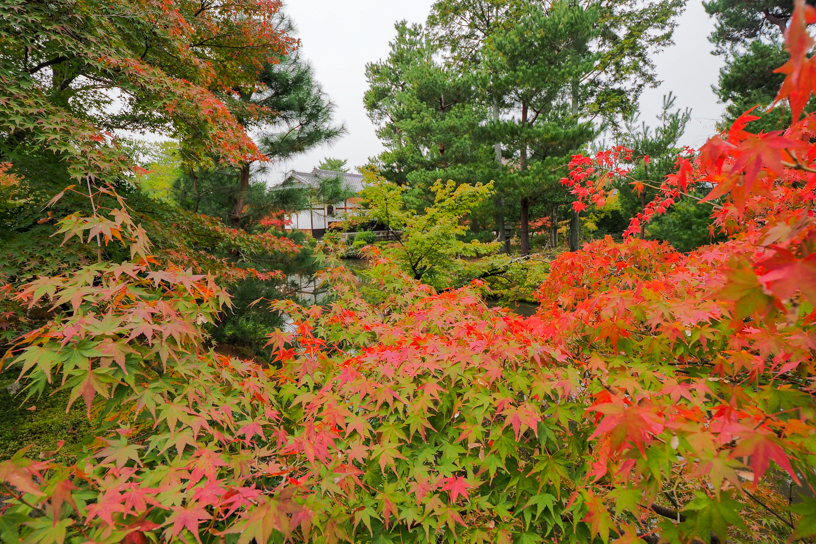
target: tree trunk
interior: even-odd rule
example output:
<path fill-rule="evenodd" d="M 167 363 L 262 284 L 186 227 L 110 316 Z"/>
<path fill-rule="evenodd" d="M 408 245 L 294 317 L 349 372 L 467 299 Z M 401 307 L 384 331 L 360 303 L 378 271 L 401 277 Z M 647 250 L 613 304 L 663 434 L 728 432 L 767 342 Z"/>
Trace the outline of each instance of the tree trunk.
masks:
<path fill-rule="evenodd" d="M 569 240 L 570 251 L 577 251 L 579 248 L 579 233 L 580 223 L 579 212 L 573 209 L 570 223 Z"/>
<path fill-rule="evenodd" d="M 506 253 L 510 252 L 509 241 L 506 235 L 504 216 L 504 201 L 498 191 L 494 197 L 495 216 L 497 231 L 497 239 L 500 243 L 502 247 L 502 251 Z M 497 171 L 501 173 L 502 167 L 502 151 L 500 142 L 494 143 L 494 156 Z M 498 122 L 500 117 L 498 100 L 494 98 L 492 115 L 494 122 Z"/>
<path fill-rule="evenodd" d="M 640 236 L 641 239 L 645 239 L 645 228 L 646 224 L 644 219 L 645 215 L 646 203 L 646 192 L 645 187 L 643 187 L 640 194 L 641 206 L 641 213 Z M 645 172 L 645 176 L 648 181 L 648 164 L 644 164 Z"/>
<path fill-rule="evenodd" d="M 553 249 L 557 247 L 558 243 L 558 225 L 557 208 L 555 205 L 552 210 L 551 219 L 550 244 Z"/>
<path fill-rule="evenodd" d="M 241 221 L 246 200 L 246 195 L 249 189 L 250 173 L 250 163 L 244 163 L 239 170 L 239 189 L 233 209 L 230 215 L 230 222 L 233 228 L 239 229 L 241 225 Z"/>
<path fill-rule="evenodd" d="M 198 213 L 199 208 L 200 204 L 200 195 L 198 187 L 198 174 L 193 170 L 190 174 L 193 181 L 193 190 L 195 198 L 194 213 Z"/>
<path fill-rule="evenodd" d="M 529 255 L 530 249 L 529 226 L 529 212 L 530 198 L 526 196 L 521 199 L 521 214 L 520 237 L 521 256 Z M 519 166 L 519 173 L 523 176 L 526 168 L 527 152 L 526 142 L 523 142 L 520 149 Z M 522 101 L 521 124 L 524 129 L 527 129 L 528 109 L 528 104 Z"/>
<path fill-rule="evenodd" d="M 521 210 L 520 245 L 521 255 L 526 256 L 530 254 L 529 220 L 529 211 L 530 203 L 529 198 L 525 197 L 521 199 Z"/>

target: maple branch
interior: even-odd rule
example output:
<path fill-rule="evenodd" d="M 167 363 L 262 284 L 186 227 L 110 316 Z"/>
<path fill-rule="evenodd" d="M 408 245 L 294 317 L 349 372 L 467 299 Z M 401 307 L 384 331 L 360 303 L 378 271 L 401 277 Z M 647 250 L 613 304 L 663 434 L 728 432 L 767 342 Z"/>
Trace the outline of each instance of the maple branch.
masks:
<path fill-rule="evenodd" d="M 804 171 L 810 173 L 816 173 L 816 169 L 810 167 L 803 164 L 797 160 L 797 162 L 793 163 L 786 161 L 782 161 L 782 165 L 788 168 L 795 170 L 799 170 Z"/>
<path fill-rule="evenodd" d="M 651 510 L 657 514 L 667 518 L 679 522 L 683 522 L 687 519 L 683 514 L 678 511 L 658 505 L 653 503 L 650 507 Z M 711 532 L 710 537 L 710 544 L 721 544 L 722 542 L 717 534 Z M 726 539 L 725 544 L 734 544 L 734 543 Z M 701 541 L 693 540 L 694 543 L 698 543 Z"/>
<path fill-rule="evenodd" d="M 779 514 L 768 506 L 758 498 L 754 495 L 745 489 L 743 489 L 744 493 L 751 499 L 761 506 L 767 511 L 792 529 L 796 529 L 793 524 L 786 520 Z"/>
<path fill-rule="evenodd" d="M 45 61 L 32 68 L 28 69 L 27 70 L 30 75 L 32 75 L 41 70 L 47 67 L 55 65 L 69 60 L 69 58 L 64 56 L 59 56 L 49 61 Z"/>
<path fill-rule="evenodd" d="M 45 516 L 45 511 L 41 508 L 35 506 L 28 502 L 23 498 L 25 493 L 17 495 L 17 493 L 5 483 L 0 483 L 0 488 L 13 497 L 9 500 L 15 500 L 20 502 L 33 510 L 40 512 Z"/>
<path fill-rule="evenodd" d="M 648 187 L 660 192 L 664 191 L 662 188 L 652 185 L 644 181 L 638 180 L 634 178 L 624 174 L 623 178 L 624 177 L 633 181 L 634 182 L 642 184 L 644 187 Z M 702 204 L 703 198 L 692 195 L 686 192 L 680 194 L 696 200 Z M 713 208 L 718 209 L 722 208 L 722 206 L 709 201 L 704 202 L 713 206 Z M 816 172 L 816 170 L 813 171 Z"/>
<path fill-rule="evenodd" d="M 661 516 L 681 522 L 685 521 L 686 517 L 678 511 L 658 505 L 659 504 L 653 504 L 649 507 L 652 511 Z"/>

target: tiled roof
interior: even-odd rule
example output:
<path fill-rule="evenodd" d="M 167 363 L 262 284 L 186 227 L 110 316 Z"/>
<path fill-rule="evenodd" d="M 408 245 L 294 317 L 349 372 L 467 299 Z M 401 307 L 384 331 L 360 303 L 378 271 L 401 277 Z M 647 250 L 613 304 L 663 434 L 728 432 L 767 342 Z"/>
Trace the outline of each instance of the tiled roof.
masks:
<path fill-rule="evenodd" d="M 291 177 L 297 181 L 309 187 L 317 188 L 321 179 L 333 178 L 339 175 L 343 177 L 345 189 L 358 193 L 363 190 L 363 176 L 359 174 L 314 169 L 312 172 L 292 172 Z"/>

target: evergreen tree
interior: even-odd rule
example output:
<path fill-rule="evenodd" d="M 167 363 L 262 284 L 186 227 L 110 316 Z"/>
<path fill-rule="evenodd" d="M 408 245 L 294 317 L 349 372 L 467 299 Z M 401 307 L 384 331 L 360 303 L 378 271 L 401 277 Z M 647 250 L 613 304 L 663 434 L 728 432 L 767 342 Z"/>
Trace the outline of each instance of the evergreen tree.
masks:
<path fill-rule="evenodd" d="M 344 159 L 330 158 L 327 157 L 316 167 L 320 170 L 332 171 L 346 173 L 350 171 L 347 165 L 348 161 Z"/>
<path fill-rule="evenodd" d="M 254 127 L 260 150 L 273 162 L 281 161 L 333 140 L 345 132 L 343 127 L 332 123 L 334 107 L 314 77 L 312 68 L 297 55 L 293 54 L 280 58 L 278 63 L 267 63 L 258 77 L 260 90 L 242 93 L 231 104 L 234 110 L 253 111 L 263 108 L 269 114 L 253 122 L 243 119 L 245 126 Z M 306 205 L 306 199 L 293 191 L 286 191 L 284 186 L 270 192 L 262 178 L 251 180 L 253 173 L 264 174 L 265 168 L 246 161 L 237 168 L 225 167 L 186 172 L 176 183 L 175 192 L 185 208 L 222 218 L 236 228 L 247 228 L 274 210 L 296 210 Z"/>
<path fill-rule="evenodd" d="M 581 90 L 577 82 L 594 67 L 597 57 L 589 51 L 589 41 L 596 37 L 594 28 L 597 22 L 597 12 L 560 2 L 552 5 L 546 12 L 533 4 L 519 12 L 520 18 L 516 24 L 496 32 L 482 52 L 482 68 L 486 85 L 501 98 L 500 107 L 511 114 L 491 123 L 488 132 L 491 141 L 504 142 L 504 155 L 509 158 L 509 166 L 500 177 L 499 190 L 518 204 L 520 227 L 519 235 L 522 256 L 530 252 L 530 210 L 534 202 L 553 193 L 565 193 L 559 183 L 558 165 L 569 163 L 569 155 L 590 141 L 595 136 L 595 128 L 591 122 L 581 120 L 574 107 L 580 99 Z"/>
<path fill-rule="evenodd" d="M 553 202 L 560 202 L 564 196 L 552 187 L 556 157 L 569 155 L 591 138 L 590 122 L 616 118 L 633 108 L 643 87 L 656 82 L 651 54 L 670 43 L 676 15 L 683 9 L 684 0 L 631 2 L 620 0 L 606 0 L 602 2 L 526 2 L 519 0 L 439 0 L 434 4 L 426 26 L 397 24 L 398 35 L 386 60 L 368 66 L 370 88 L 365 100 L 387 150 L 372 161 L 387 178 L 423 189 L 438 178 L 470 182 L 498 180 L 493 209 L 499 240 L 504 239 L 504 219 L 517 213 L 522 226 L 523 251 L 529 251 L 528 212 L 547 193 Z M 550 16 L 569 22 L 568 12 L 577 18 L 593 13 L 593 27 L 586 27 L 567 37 L 559 26 L 543 22 Z M 522 123 L 524 101 L 527 105 L 528 118 Z M 572 226 L 577 237 L 577 215 Z M 542 49 L 547 42 L 556 49 Z M 544 78 L 535 79 L 535 71 Z M 570 77 L 567 70 L 577 71 Z"/>
<path fill-rule="evenodd" d="M 790 114 L 786 106 L 780 106 L 770 111 L 766 110 L 774 101 L 785 75 L 774 72 L 790 58 L 782 45 L 784 33 L 793 11 L 793 0 L 711 0 L 703 3 L 707 13 L 716 20 L 716 27 L 709 39 L 714 45 L 713 54 L 724 57 L 725 65 L 720 71 L 718 84 L 715 89 L 721 101 L 726 104 L 723 122 L 729 124 L 747 110 L 756 106 L 761 106 L 751 113 L 762 118 L 752 123 L 752 130 L 777 130 L 790 121 Z M 814 4 L 814 0 L 808 0 L 808 4 Z"/>
<path fill-rule="evenodd" d="M 319 83 L 315 80 L 311 66 L 305 62 L 296 54 L 292 54 L 275 63 L 267 63 L 259 77 L 261 91 L 241 94 L 240 100 L 251 106 L 263 108 L 271 113 L 273 117 L 264 119 L 257 127 L 257 136 L 260 150 L 273 162 L 288 159 L 295 155 L 334 140 L 345 132 L 344 126 L 333 124 L 334 106 L 323 91 Z M 243 164 L 239 172 L 239 188 L 230 216 L 230 221 L 235 228 L 241 225 L 250 184 L 250 164 Z"/>
<path fill-rule="evenodd" d="M 421 208 L 433 201 L 427 189 L 438 179 L 453 179 L 463 182 L 480 181 L 479 162 L 489 157 L 489 151 L 480 146 L 476 137 L 487 116 L 478 99 L 476 75 L 472 73 L 463 73 L 439 56 L 442 44 L 421 25 L 409 25 L 403 21 L 396 25 L 397 35 L 385 60 L 368 64 L 366 72 L 370 88 L 365 95 L 365 103 L 369 116 L 378 127 L 377 133 L 387 150 L 371 161 L 386 178 L 401 184 L 409 184 L 414 190 L 406 198 L 415 200 L 415 206 Z"/>

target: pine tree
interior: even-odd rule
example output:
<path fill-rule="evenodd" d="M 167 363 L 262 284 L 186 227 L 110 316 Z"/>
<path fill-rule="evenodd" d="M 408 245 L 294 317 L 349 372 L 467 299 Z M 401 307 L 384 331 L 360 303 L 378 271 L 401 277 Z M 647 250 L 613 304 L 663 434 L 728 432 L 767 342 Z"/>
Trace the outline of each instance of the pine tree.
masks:
<path fill-rule="evenodd" d="M 397 34 L 387 59 L 367 65 L 366 72 L 370 88 L 365 95 L 365 104 L 370 118 L 378 126 L 377 133 L 387 150 L 370 161 L 386 178 L 401 184 L 408 184 L 414 189 L 407 198 L 414 199 L 417 209 L 432 203 L 427 189 L 438 179 L 454 179 L 461 182 L 481 182 L 480 164 L 491 155 L 476 138 L 487 115 L 477 96 L 477 80 L 475 74 L 462 72 L 439 56 L 443 44 L 422 25 L 409 25 L 403 21 L 396 25 Z"/>
<path fill-rule="evenodd" d="M 320 170 L 324 170 L 345 173 L 350 171 L 347 165 L 348 161 L 344 159 L 332 158 L 327 157 L 316 167 Z"/>
<path fill-rule="evenodd" d="M 311 66 L 295 54 L 281 58 L 277 63 L 266 64 L 259 76 L 260 90 L 240 94 L 240 101 L 246 105 L 265 109 L 269 114 L 256 127 L 260 150 L 273 162 L 284 160 L 313 148 L 330 142 L 346 132 L 344 126 L 333 124 L 334 106 L 314 77 Z M 230 222 L 235 228 L 241 225 L 250 184 L 251 163 L 244 163 L 239 170 L 239 187 L 230 216 Z"/>
<path fill-rule="evenodd" d="M 532 3 L 516 0 L 439 0 L 434 4 L 427 25 L 400 25 L 388 59 L 368 66 L 370 88 L 365 100 L 371 117 L 379 126 L 378 134 L 388 150 L 372 161 L 388 179 L 422 188 L 439 178 L 468 182 L 497 180 L 497 191 L 492 209 L 499 240 L 504 240 L 504 219 L 517 213 L 520 220 L 548 192 L 555 203 L 558 191 L 550 191 L 555 174 L 546 169 L 555 167 L 555 157 L 568 155 L 591 138 L 589 123 L 603 119 L 618 120 L 621 114 L 632 110 L 643 87 L 656 82 L 651 55 L 670 42 L 676 16 L 682 9 L 684 0 L 637 2 L 611 0 L 595 3 L 574 1 Z M 547 27 L 543 19 L 570 11 L 574 14 L 594 13 L 594 26 L 567 37 L 554 25 Z M 593 59 L 592 65 L 563 60 L 566 54 Z M 549 168 L 530 171 L 531 162 L 549 161 Z M 568 51 L 535 49 L 548 42 L 555 47 L 567 47 Z M 529 250 L 529 235 L 522 236 L 524 251 Z M 593 35 L 593 41 L 580 44 L 589 30 Z M 566 76 L 567 70 L 579 70 L 577 79 Z M 523 123 L 523 101 L 527 103 L 528 119 Z M 555 92 L 550 103 L 544 104 L 546 92 Z M 531 73 L 535 71 L 546 76 L 536 81 Z M 524 27 L 533 33 L 525 36 L 518 29 Z M 539 113 L 530 114 L 533 101 Z M 526 124 L 525 134 L 516 134 Z M 546 30 L 553 36 L 538 35 Z M 563 78 L 557 86 L 552 79 Z"/>
<path fill-rule="evenodd" d="M 500 97 L 502 109 L 511 114 L 490 124 L 490 140 L 504 142 L 504 153 L 509 159 L 508 167 L 500 177 L 499 189 L 517 204 L 520 212 L 520 242 L 522 256 L 530 253 L 529 223 L 531 206 L 550 192 L 560 193 L 558 165 L 569 162 L 569 155 L 586 144 L 596 135 L 592 121 L 582 120 L 573 107 L 581 93 L 578 82 L 593 69 L 599 56 L 589 51 L 589 42 L 596 37 L 597 11 L 579 8 L 563 2 L 552 5 L 547 12 L 534 5 L 519 12 L 520 18 L 516 24 L 496 32 L 482 52 L 483 81 Z"/>
<path fill-rule="evenodd" d="M 765 0 L 713 0 L 703 3 L 707 13 L 716 20 L 716 27 L 709 39 L 714 45 L 713 54 L 724 57 L 725 65 L 720 71 L 718 83 L 715 89 L 721 101 L 727 105 L 722 125 L 728 125 L 750 108 L 761 106 L 753 112 L 762 118 L 752 123 L 752 130 L 776 130 L 790 122 L 790 113 L 785 105 L 767 112 L 767 107 L 773 103 L 785 75 L 774 72 L 789 59 L 782 45 L 783 36 L 793 11 L 793 1 Z"/>

